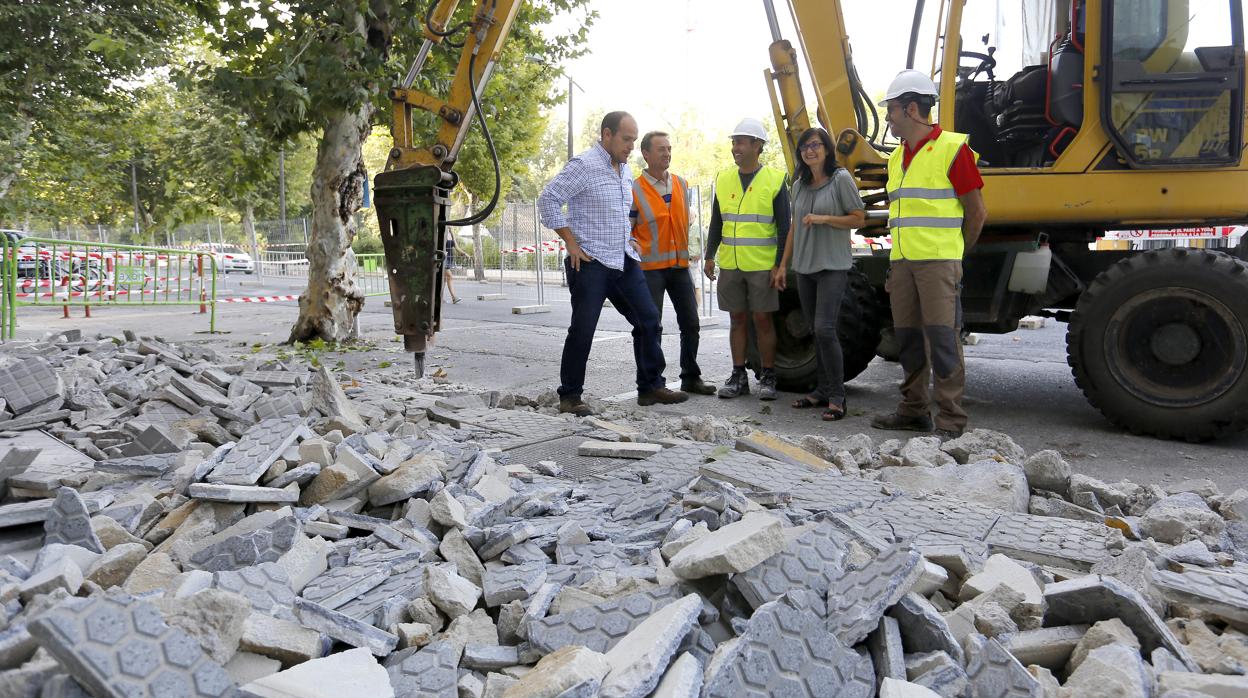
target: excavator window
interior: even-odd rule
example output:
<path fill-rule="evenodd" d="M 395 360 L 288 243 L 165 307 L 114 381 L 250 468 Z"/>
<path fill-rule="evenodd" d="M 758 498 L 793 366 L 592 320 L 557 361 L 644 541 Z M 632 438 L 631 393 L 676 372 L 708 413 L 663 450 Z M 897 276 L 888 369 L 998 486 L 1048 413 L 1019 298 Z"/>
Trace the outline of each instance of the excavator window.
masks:
<path fill-rule="evenodd" d="M 1122 158 L 1133 168 L 1216 166 L 1239 162 L 1243 132 L 1244 35 L 1242 8 L 1239 0 L 1108 0 L 1103 5 L 1102 38 L 1107 58 L 1104 62 L 1102 119 Z"/>

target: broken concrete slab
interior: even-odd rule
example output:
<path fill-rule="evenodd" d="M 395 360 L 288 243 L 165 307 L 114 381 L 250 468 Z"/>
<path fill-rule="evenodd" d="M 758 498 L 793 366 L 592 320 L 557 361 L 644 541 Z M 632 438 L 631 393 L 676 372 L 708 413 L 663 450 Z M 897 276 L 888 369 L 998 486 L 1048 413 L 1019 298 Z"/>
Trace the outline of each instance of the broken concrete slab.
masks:
<path fill-rule="evenodd" d="M 785 549 L 752 568 L 734 576 L 732 582 L 754 609 L 795 589 L 805 589 L 821 596 L 826 595 L 832 579 L 841 573 L 849 538 L 830 522 L 825 520 L 819 522 L 810 530 L 800 533 Z M 674 542 L 681 545 L 674 550 L 679 551 L 688 545 L 682 538 Z"/>
<path fill-rule="evenodd" d="M 640 592 L 613 599 L 605 600 L 544 618 L 530 618 L 526 625 L 528 641 L 539 651 L 549 653 L 568 645 L 584 646 L 598 652 L 606 652 L 625 635 L 646 619 L 682 595 L 677 587 L 653 587 Z"/>
<path fill-rule="evenodd" d="M 212 470 L 205 478 L 208 483 L 254 485 L 284 451 L 301 439 L 313 437 L 313 433 L 304 425 L 304 418 L 299 416 L 290 416 L 262 421 L 247 430 L 234 448 Z"/>
<path fill-rule="evenodd" d="M 1043 608 L 1043 589 L 1029 570 L 1003 554 L 993 554 L 985 563 L 983 570 L 966 579 L 959 590 L 959 599 L 966 601 L 989 592 L 1000 584 L 1021 593 L 1024 603 L 1039 610 Z"/>
<path fill-rule="evenodd" d="M 213 586 L 219 589 L 237 594 L 247 599 L 255 611 L 288 620 L 296 620 L 293 611 L 295 596 L 285 569 L 275 562 L 267 562 L 259 565 L 232 571 L 220 571 L 213 574 Z"/>
<path fill-rule="evenodd" d="M 862 569 L 845 571 L 832 582 L 827 595 L 828 628 L 844 645 L 851 646 L 862 641 L 878 624 L 885 611 L 907 594 L 922 572 L 921 556 L 906 545 L 894 545 L 883 551 Z"/>
<path fill-rule="evenodd" d="M 1091 624 L 1111 618 L 1118 618 L 1130 628 L 1139 640 L 1144 651 L 1151 652 L 1158 647 L 1163 647 L 1171 652 L 1192 671 L 1198 671 L 1196 663 L 1157 615 L 1137 592 L 1112 578 L 1088 576 L 1047 585 L 1044 590 L 1047 607 L 1045 621 L 1049 625 Z"/>
<path fill-rule="evenodd" d="M 1154 585 L 1169 602 L 1195 607 L 1233 623 L 1242 630 L 1248 631 L 1248 565 L 1241 565 L 1231 568 L 1205 568 L 1187 567 L 1181 573 L 1163 570 L 1155 572 L 1152 579 Z"/>
<path fill-rule="evenodd" d="M 898 621 L 890 615 L 881 618 L 879 627 L 868 636 L 866 643 L 871 654 L 878 681 L 882 682 L 890 678 L 903 681 L 907 679 L 905 664 L 903 643 Z"/>
<path fill-rule="evenodd" d="M 398 643 L 398 638 L 394 635 L 348 616 L 302 598 L 296 598 L 294 604 L 295 614 L 302 626 L 315 630 L 341 642 L 357 647 L 365 648 L 378 656 L 385 656 L 394 650 Z"/>
<path fill-rule="evenodd" d="M 599 695 L 603 698 L 642 698 L 652 692 L 675 655 L 682 640 L 695 625 L 702 606 L 702 599 L 696 594 L 689 594 L 669 604 L 639 624 L 612 647 L 604 656 L 611 669 L 602 680 Z"/>
<path fill-rule="evenodd" d="M 254 653 L 281 661 L 286 666 L 295 665 L 328 654 L 332 641 L 320 632 L 304 627 L 296 622 L 279 619 L 263 613 L 252 613 L 244 624 L 243 633 L 239 641 L 239 650 Z"/>
<path fill-rule="evenodd" d="M 1117 618 L 1111 618 L 1094 623 L 1075 645 L 1066 668 L 1066 674 L 1073 673 L 1086 658 L 1089 653 L 1096 648 L 1112 644 L 1118 644 L 1130 647 L 1138 651 L 1140 650 L 1140 643 L 1131 630 Z"/>
<path fill-rule="evenodd" d="M 252 682 L 242 687 L 244 693 L 262 698 L 288 698 L 293 695 L 308 698 L 341 698 L 348 695 L 356 695 L 383 698 L 394 698 L 395 694 L 387 672 L 367 650 L 360 648 L 309 661 Z"/>
<path fill-rule="evenodd" d="M 248 600 L 238 595 L 217 589 L 204 589 L 183 598 L 172 598 L 168 597 L 152 599 L 167 624 L 184 632 L 196 640 L 213 661 L 223 665 L 229 661 L 235 653 L 246 621 L 251 612 Z"/>
<path fill-rule="evenodd" d="M 651 698 L 697 698 L 700 694 L 703 682 L 703 670 L 702 663 L 692 654 L 687 652 L 682 654 L 672 663 L 651 695 Z"/>
<path fill-rule="evenodd" d="M 391 656 L 385 662 L 391 685 L 398 696 L 435 696 L 439 698 L 457 698 L 457 667 L 461 651 L 448 642 L 435 642 L 419 650 L 406 650 Z"/>
<path fill-rule="evenodd" d="M 827 631 L 820 619 L 806 610 L 794 598 L 803 592 L 792 592 L 783 598 L 760 607 L 749 620 L 742 635 L 719 646 L 706 668 L 702 695 L 716 698 L 759 697 L 778 695 L 811 696 L 835 695 L 850 698 L 868 698 L 874 694 L 875 679 L 869 661 L 864 663 L 862 658 Z"/>
<path fill-rule="evenodd" d="M 435 606 L 451 619 L 470 613 L 475 607 L 482 594 L 482 590 L 471 582 L 452 571 L 431 565 L 424 569 L 424 589 Z"/>
<path fill-rule="evenodd" d="M 484 572 L 482 585 L 486 606 L 495 607 L 515 600 L 524 601 L 531 597 L 546 582 L 547 576 L 546 564 L 541 561 L 488 569 Z"/>
<path fill-rule="evenodd" d="M 62 487 L 57 492 L 56 498 L 44 522 L 45 544 L 57 543 L 78 546 L 97 553 L 103 553 L 105 549 L 90 524 L 91 515 L 81 495 L 74 488 Z"/>
<path fill-rule="evenodd" d="M 194 483 L 189 486 L 187 493 L 191 498 L 211 501 L 233 503 L 296 503 L 299 499 L 299 490 L 281 489 L 270 487 L 205 483 Z"/>
<path fill-rule="evenodd" d="M 603 679 L 611 667 L 603 655 L 583 647 L 569 645 L 562 648 L 542 658 L 532 670 L 526 673 L 504 693 L 504 698 L 555 698 L 563 696 L 596 695 Z"/>
<path fill-rule="evenodd" d="M 20 416 L 54 400 L 62 394 L 64 387 L 61 377 L 54 371 L 46 359 L 39 357 L 31 357 L 0 367 L 0 394 L 3 394 L 9 411 Z"/>
<path fill-rule="evenodd" d="M 125 543 L 111 548 L 95 561 L 86 572 L 85 581 L 90 581 L 105 589 L 123 584 L 136 567 L 142 562 L 147 555 L 147 551 L 143 545 L 136 543 Z"/>
<path fill-rule="evenodd" d="M 1157 687 L 1163 696 L 1180 695 L 1218 696 L 1220 698 L 1241 698 L 1248 695 L 1248 677 L 1183 672 L 1163 671 L 1157 675 Z"/>
<path fill-rule="evenodd" d="M 276 561 L 293 547 L 297 540 L 302 536 L 301 525 L 288 509 L 257 513 L 197 543 L 187 561 L 194 568 L 212 572 L 237 569 L 241 567 Z"/>
<path fill-rule="evenodd" d="M 914 652 L 944 651 L 959 663 L 964 663 L 963 648 L 944 618 L 928 599 L 916 593 L 912 592 L 906 594 L 890 611 L 886 619 L 892 618 L 899 626 L 902 642 L 907 650 Z"/>
<path fill-rule="evenodd" d="M 1066 682 L 1063 689 L 1071 695 L 1102 695 L 1147 696 L 1151 693 L 1152 680 L 1147 666 L 1136 649 L 1118 644 L 1111 644 L 1093 649 Z"/>
<path fill-rule="evenodd" d="M 155 606 L 127 595 L 115 593 L 82 599 L 69 599 L 46 612 L 28 624 L 29 631 L 76 679 L 96 695 L 120 698 L 133 695 L 225 696 L 233 692 L 234 686 L 224 669 L 207 657 L 196 641 L 180 630 L 167 626 Z"/>
<path fill-rule="evenodd" d="M 1002 640 L 1002 645 L 1025 666 L 1038 665 L 1056 672 L 1064 671 L 1071 654 L 1088 629 L 1088 625 L 1063 625 L 1019 632 Z"/>
<path fill-rule="evenodd" d="M 783 535 L 783 526 L 780 520 L 770 514 L 755 513 L 746 516 L 740 521 L 723 527 L 698 540 L 682 550 L 671 559 L 669 566 L 677 576 L 686 579 L 695 579 L 717 574 L 732 574 L 748 570 L 784 549 L 786 542 Z"/>
<path fill-rule="evenodd" d="M 1033 698 L 1042 698 L 1041 686 L 1034 676 L 996 640 L 976 634 L 969 637 L 966 646 L 966 671 L 974 696 L 1029 696 Z"/>

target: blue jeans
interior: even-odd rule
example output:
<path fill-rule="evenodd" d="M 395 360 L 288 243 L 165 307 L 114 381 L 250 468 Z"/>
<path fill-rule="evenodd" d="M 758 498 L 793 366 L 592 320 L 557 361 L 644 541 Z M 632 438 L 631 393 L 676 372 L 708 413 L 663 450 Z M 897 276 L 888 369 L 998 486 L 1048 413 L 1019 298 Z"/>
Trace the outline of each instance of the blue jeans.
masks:
<path fill-rule="evenodd" d="M 697 362 L 699 343 L 700 324 L 696 299 L 696 291 L 688 268 L 668 267 L 669 268 L 643 271 L 652 299 L 661 320 L 664 292 L 670 297 L 676 314 L 680 337 L 680 377 L 683 382 L 695 381 L 700 378 L 701 372 Z"/>
<path fill-rule="evenodd" d="M 562 355 L 560 374 L 561 384 L 557 392 L 561 398 L 579 398 L 583 392 L 586 368 L 598 322 L 605 300 L 609 300 L 633 327 L 632 333 L 638 393 L 643 393 L 666 386 L 662 375 L 665 368 L 665 361 L 660 343 L 659 317 L 638 262 L 626 256 L 623 270 L 610 269 L 597 261 L 581 262 L 579 271 L 572 269 L 570 259 L 565 259 L 565 270 L 571 295 L 572 317 Z"/>

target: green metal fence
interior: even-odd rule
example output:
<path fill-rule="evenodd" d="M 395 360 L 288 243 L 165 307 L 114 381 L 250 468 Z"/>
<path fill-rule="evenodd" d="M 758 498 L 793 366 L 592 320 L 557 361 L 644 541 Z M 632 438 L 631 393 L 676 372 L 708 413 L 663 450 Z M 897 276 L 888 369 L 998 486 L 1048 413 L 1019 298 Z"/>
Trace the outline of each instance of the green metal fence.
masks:
<path fill-rule="evenodd" d="M 381 253 L 363 253 L 355 255 L 358 269 L 356 283 L 363 289 L 365 297 L 389 295 L 390 291 L 386 266 L 385 256 Z"/>
<path fill-rule="evenodd" d="M 92 306 L 199 306 L 201 313 L 209 315 L 209 330 L 215 332 L 215 311 L 218 262 L 211 252 L 183 250 L 31 237 L 11 237 L 0 234 L 0 339 L 13 338 L 17 323 L 17 308 L 39 306 L 63 307 L 67 316 L 70 306 L 84 307 L 89 318 Z"/>

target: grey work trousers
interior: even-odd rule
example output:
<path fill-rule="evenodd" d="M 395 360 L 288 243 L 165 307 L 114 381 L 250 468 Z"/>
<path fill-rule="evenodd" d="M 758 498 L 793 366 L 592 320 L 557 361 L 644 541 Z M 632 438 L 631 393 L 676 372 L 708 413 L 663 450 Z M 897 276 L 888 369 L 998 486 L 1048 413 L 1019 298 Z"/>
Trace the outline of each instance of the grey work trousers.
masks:
<path fill-rule="evenodd" d="M 817 382 L 813 397 L 843 407 L 845 398 L 843 355 L 837 332 L 840 310 L 848 283 L 848 270 L 823 270 L 809 274 L 797 273 L 797 288 L 803 313 L 815 338 L 816 346 Z"/>

